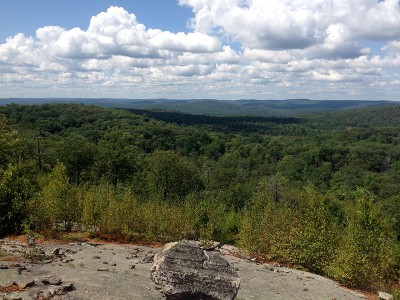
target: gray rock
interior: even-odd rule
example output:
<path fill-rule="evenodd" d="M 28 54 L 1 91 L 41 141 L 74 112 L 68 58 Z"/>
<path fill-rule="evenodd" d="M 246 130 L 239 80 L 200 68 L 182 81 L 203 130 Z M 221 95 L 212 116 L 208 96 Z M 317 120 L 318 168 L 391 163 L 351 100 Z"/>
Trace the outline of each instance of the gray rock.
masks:
<path fill-rule="evenodd" d="M 49 275 L 51 276 L 43 276 L 41 279 L 42 283 L 47 284 L 54 285 L 58 285 L 62 284 L 62 279 L 56 276 Z"/>
<path fill-rule="evenodd" d="M 53 263 L 53 260 L 49 259 L 50 260 L 44 260 L 39 263 L 43 264 L 49 264 Z"/>
<path fill-rule="evenodd" d="M 17 267 L 17 272 L 20 276 L 22 273 L 22 271 L 26 271 L 27 270 L 25 266 L 21 267 Z"/>
<path fill-rule="evenodd" d="M 60 295 L 58 296 L 64 295 L 69 292 L 74 291 L 75 289 L 74 285 L 72 283 L 68 283 L 61 286 L 51 287 L 40 291 L 36 293 L 34 299 L 46 300 L 47 299 L 56 299 L 56 295 Z"/>
<path fill-rule="evenodd" d="M 213 251 L 218 248 L 221 248 L 222 244 L 219 242 L 212 241 L 210 242 L 204 241 L 206 242 L 201 242 L 201 244 L 200 245 L 203 250 L 209 251 Z"/>
<path fill-rule="evenodd" d="M 36 245 L 36 242 L 34 237 L 30 236 L 28 236 L 28 247 L 32 247 Z"/>
<path fill-rule="evenodd" d="M 98 268 L 97 271 L 102 272 L 109 272 L 109 269 L 107 268 Z"/>
<path fill-rule="evenodd" d="M 35 280 L 29 277 L 23 276 L 17 276 L 14 281 L 14 284 L 18 286 L 19 288 L 23 289 L 31 287 L 35 285 Z"/>
<path fill-rule="evenodd" d="M 63 254 L 62 251 L 62 249 L 58 247 L 56 248 L 52 251 L 52 255 L 57 256 L 59 256 Z"/>
<path fill-rule="evenodd" d="M 162 287 L 162 291 L 167 299 L 196 299 L 225 300 L 235 299 L 239 289 L 240 283 L 240 279 L 235 269 L 230 266 L 228 262 L 217 253 L 204 251 L 197 245 L 193 243 L 176 243 L 168 243 L 161 252 L 154 257 L 154 263 L 151 270 L 151 277 L 154 283 Z"/>
<path fill-rule="evenodd" d="M 74 284 L 70 283 L 66 284 L 65 283 L 62 287 L 62 294 L 64 294 L 68 292 L 74 291 L 75 289 L 75 288 Z"/>
<path fill-rule="evenodd" d="M 151 263 L 155 260 L 154 259 L 155 254 L 154 253 L 150 253 L 149 251 L 149 253 L 145 255 L 145 257 L 139 262 L 143 264 L 147 263 Z"/>
<path fill-rule="evenodd" d="M 388 293 L 382 292 L 378 292 L 378 300 L 394 300 L 394 296 Z"/>
<path fill-rule="evenodd" d="M 5 300 L 23 300 L 21 296 L 20 295 L 16 293 L 11 293 L 13 294 L 6 295 L 1 299 Z"/>

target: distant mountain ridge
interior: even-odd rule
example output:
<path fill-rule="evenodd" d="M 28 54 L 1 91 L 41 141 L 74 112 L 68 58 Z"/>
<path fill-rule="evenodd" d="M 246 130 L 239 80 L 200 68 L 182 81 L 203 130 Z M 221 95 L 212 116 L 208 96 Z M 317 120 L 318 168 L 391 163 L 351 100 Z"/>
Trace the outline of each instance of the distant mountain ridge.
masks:
<path fill-rule="evenodd" d="M 292 116 L 296 115 L 330 111 L 362 108 L 370 106 L 399 105 L 400 101 L 389 101 L 385 100 L 379 101 L 353 100 L 321 100 L 299 99 L 277 100 L 256 100 L 252 99 L 230 100 L 202 99 L 189 99 L 185 100 L 171 99 L 129 99 L 107 98 L 4 98 L 0 100 L 0 105 L 5 105 L 13 103 L 20 104 L 68 103 L 79 103 L 104 107 L 161 110 L 174 111 L 200 115 L 214 115 L 218 116 L 237 115 L 272 116 Z"/>

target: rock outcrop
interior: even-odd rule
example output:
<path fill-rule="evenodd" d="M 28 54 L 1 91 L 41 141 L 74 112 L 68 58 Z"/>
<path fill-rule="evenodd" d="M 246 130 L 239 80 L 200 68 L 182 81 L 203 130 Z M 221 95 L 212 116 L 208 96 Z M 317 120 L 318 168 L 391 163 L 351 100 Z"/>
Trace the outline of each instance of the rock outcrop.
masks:
<path fill-rule="evenodd" d="M 394 296 L 388 293 L 384 292 L 378 292 L 378 300 L 394 300 Z"/>
<path fill-rule="evenodd" d="M 240 284 L 240 279 L 235 269 L 229 265 L 229 263 L 216 252 L 204 251 L 196 244 L 189 242 L 177 242 L 167 244 L 164 248 L 162 252 L 155 255 L 153 265 L 151 271 L 151 277 L 153 281 L 160 286 L 167 299 L 230 300 L 235 298 L 238 292 Z"/>

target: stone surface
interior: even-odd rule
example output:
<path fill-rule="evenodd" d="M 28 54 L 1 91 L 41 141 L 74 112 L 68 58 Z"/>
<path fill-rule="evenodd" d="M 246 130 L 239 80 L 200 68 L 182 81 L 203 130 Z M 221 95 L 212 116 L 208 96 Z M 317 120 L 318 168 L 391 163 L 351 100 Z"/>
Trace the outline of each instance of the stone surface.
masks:
<path fill-rule="evenodd" d="M 149 254 L 144 255 L 146 256 L 139 262 L 144 264 L 147 263 L 152 263 L 154 259 L 155 254 L 153 253 L 147 253 Z"/>
<path fill-rule="evenodd" d="M 17 293 L 11 293 L 13 294 L 6 295 L 1 299 L 5 300 L 23 300 L 21 296 Z"/>
<path fill-rule="evenodd" d="M 176 242 L 167 244 L 161 253 L 157 254 L 154 258 L 154 263 L 151 270 L 151 276 L 153 281 L 160 286 L 167 299 L 201 299 L 230 300 L 236 298 L 240 284 L 240 279 L 235 269 L 230 266 L 228 262 L 217 253 L 204 251 L 197 245 L 193 243 Z"/>
<path fill-rule="evenodd" d="M 33 299 L 43 300 L 50 299 L 55 299 L 56 294 L 57 295 L 59 296 L 64 295 L 67 293 L 75 290 L 75 286 L 71 283 L 67 284 L 65 284 L 61 286 L 55 286 L 45 289 L 41 290 L 37 292 Z"/>
<path fill-rule="evenodd" d="M 394 296 L 388 293 L 382 292 L 378 292 L 378 300 L 394 300 Z"/>
<path fill-rule="evenodd" d="M 52 255 L 57 256 L 63 255 L 62 254 L 62 249 L 58 247 L 56 248 L 52 251 Z"/>
<path fill-rule="evenodd" d="M 43 276 L 41 279 L 42 283 L 46 284 L 55 285 L 60 285 L 62 283 L 62 279 L 56 276 L 50 275 L 46 275 L 48 276 Z"/>
<path fill-rule="evenodd" d="M 28 247 L 25 249 L 25 253 L 24 255 L 26 259 L 34 261 L 41 261 L 46 259 L 45 251 L 44 251 L 42 247 L 36 246 L 32 246 L 34 247 Z"/>
<path fill-rule="evenodd" d="M 71 251 L 67 253 L 66 259 L 75 259 L 68 263 L 62 263 L 57 257 L 53 257 L 53 263 L 34 262 L 28 265 L 22 263 L 26 243 L 8 239 L 0 241 L 0 251 L 16 258 L 13 262 L 5 261 L 0 258 L 0 264 L 8 265 L 9 269 L 0 270 L 0 287 L 6 287 L 12 284 L 17 274 L 17 268 L 25 265 L 31 272 L 21 274 L 39 279 L 35 286 L 14 293 L 24 300 L 32 300 L 34 295 L 39 291 L 45 291 L 49 289 L 54 292 L 63 285 L 55 286 L 45 285 L 39 280 L 46 275 L 55 275 L 61 277 L 64 282 L 73 283 L 76 289 L 64 295 L 53 295 L 51 300 L 120 300 L 124 299 L 137 300 L 161 300 L 163 296 L 151 280 L 150 273 L 151 264 L 143 264 L 137 263 L 149 253 L 162 251 L 162 247 L 125 244 L 104 244 L 85 242 L 68 245 Z M 237 270 L 241 280 L 237 300 L 286 300 L 290 299 L 303 300 L 337 299 L 344 300 L 358 300 L 367 299 L 364 295 L 344 288 L 337 283 L 327 278 L 299 270 L 285 268 L 275 264 L 265 264 L 259 265 L 246 259 L 236 257 L 240 249 L 224 244 L 219 251 L 227 250 L 223 257 Z M 37 243 L 44 248 L 45 252 L 51 254 L 55 247 L 66 248 L 65 243 Z M 118 264 L 107 272 L 100 272 L 96 269 L 106 267 L 102 264 L 103 260 Z M 9 296 L 17 290 L 12 289 L 0 293 L 0 300 L 4 296 Z M 94 255 L 99 255 L 99 249 L 103 252 L 100 260 L 92 259 Z M 127 256 L 131 257 L 132 253 L 137 253 L 137 257 L 126 261 Z M 134 265 L 135 269 L 130 269 L 129 265 Z M 235 257 L 229 253 L 236 253 Z M 308 287 L 308 291 L 302 290 Z"/>
<path fill-rule="evenodd" d="M 24 289 L 32 286 L 35 285 L 35 280 L 30 277 L 24 276 L 17 276 L 14 281 L 15 285 L 17 285 L 19 288 Z"/>

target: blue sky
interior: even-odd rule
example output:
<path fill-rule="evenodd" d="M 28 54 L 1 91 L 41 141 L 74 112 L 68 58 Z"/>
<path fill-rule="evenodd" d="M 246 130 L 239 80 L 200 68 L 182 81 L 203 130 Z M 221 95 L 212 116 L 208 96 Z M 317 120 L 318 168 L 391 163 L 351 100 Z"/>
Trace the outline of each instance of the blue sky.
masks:
<path fill-rule="evenodd" d="M 129 11 L 134 12 L 138 17 L 139 21 L 153 28 L 161 28 L 172 31 L 187 31 L 186 22 L 193 15 L 191 9 L 177 5 L 176 0 L 121 0 L 117 1 L 97 0 L 71 0 L 67 1 L 53 0 L 2 0 L 0 3 L 0 41 L 4 42 L 6 38 L 20 32 L 30 35 L 34 35 L 37 28 L 43 27 L 47 25 L 57 25 L 69 29 L 74 27 L 87 28 L 91 17 L 101 12 L 105 11 L 111 6 L 118 6 L 123 7 Z"/>
<path fill-rule="evenodd" d="M 287 0 L 123 0 L 117 1 L 95 0 L 1 0 L 0 5 L 0 97 L 85 97 L 148 98 L 285 99 L 290 98 L 400 100 L 400 3 L 396 0 L 299 0 L 295 1 Z"/>

